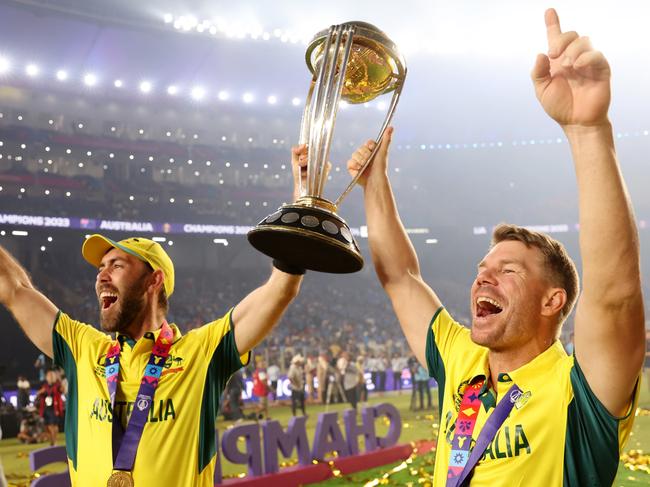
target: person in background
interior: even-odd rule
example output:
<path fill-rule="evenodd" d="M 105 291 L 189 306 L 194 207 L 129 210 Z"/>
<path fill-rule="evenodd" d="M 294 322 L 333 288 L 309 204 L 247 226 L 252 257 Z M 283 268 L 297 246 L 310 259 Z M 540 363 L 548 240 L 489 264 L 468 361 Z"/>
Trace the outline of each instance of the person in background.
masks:
<path fill-rule="evenodd" d="M 355 411 L 357 408 L 358 398 L 359 372 L 355 362 L 351 360 L 350 353 L 347 351 L 343 351 L 337 362 L 337 368 L 340 374 L 342 382 L 344 394 L 347 401 Z"/>
<path fill-rule="evenodd" d="M 22 418 L 20 422 L 19 431 L 17 437 L 20 442 L 26 444 L 33 444 L 43 440 L 47 435 L 44 430 L 43 421 L 36 411 L 36 407 L 32 405 L 28 405 L 22 413 Z"/>
<path fill-rule="evenodd" d="M 268 415 L 268 397 L 269 393 L 268 376 L 264 359 L 258 356 L 257 365 L 252 375 L 253 379 L 253 395 L 258 399 L 257 414 L 257 419 L 270 419 Z"/>
<path fill-rule="evenodd" d="M 329 378 L 329 362 L 328 353 L 325 351 L 321 351 L 318 358 L 317 369 L 318 395 L 320 405 L 321 404 L 326 404 L 326 399 L 327 389 Z"/>
<path fill-rule="evenodd" d="M 46 379 L 47 366 L 45 353 L 40 353 L 34 363 L 34 368 L 36 368 L 38 375 L 38 379 L 39 383 L 43 383 Z"/>
<path fill-rule="evenodd" d="M 267 367 L 268 381 L 270 390 L 273 403 L 274 405 L 277 401 L 277 395 L 278 381 L 280 373 L 280 367 L 274 362 Z"/>
<path fill-rule="evenodd" d="M 416 374 L 419 367 L 419 363 L 415 355 L 411 353 L 407 360 L 407 366 L 409 370 L 411 381 L 411 397 L 409 410 L 415 411 L 417 398 L 416 397 L 417 391 Z"/>
<path fill-rule="evenodd" d="M 378 353 L 376 358 L 377 378 L 378 381 L 377 386 L 377 391 L 379 391 L 379 395 L 383 395 L 383 393 L 386 389 L 386 383 L 387 371 L 389 367 L 389 361 L 387 357 L 385 352 L 381 351 L 383 352 Z"/>
<path fill-rule="evenodd" d="M 402 372 L 407 365 L 407 359 L 401 353 L 397 355 L 397 353 L 393 355 L 391 362 L 391 368 L 393 376 L 393 386 L 394 390 L 398 391 L 398 394 L 401 394 L 402 390 L 402 382 L 401 380 Z"/>
<path fill-rule="evenodd" d="M 19 374 L 17 382 L 17 408 L 20 412 L 22 410 L 30 404 L 30 389 L 31 385 L 25 376 Z"/>
<path fill-rule="evenodd" d="M 305 408 L 305 382 L 304 359 L 300 353 L 292 357 L 292 358 L 288 373 L 288 379 L 290 383 L 291 393 L 291 403 L 292 415 L 296 417 L 296 409 L 301 409 L 303 416 L 307 416 Z"/>
<path fill-rule="evenodd" d="M 378 359 L 374 350 L 369 352 L 369 353 L 366 359 L 365 364 L 367 371 L 369 371 L 371 375 L 371 381 L 373 385 L 373 391 L 376 392 L 379 390 L 379 382 L 378 363 Z"/>
<path fill-rule="evenodd" d="M 366 382 L 364 364 L 365 366 L 365 357 L 362 355 L 358 355 L 356 362 L 356 366 L 358 377 L 358 397 L 359 401 L 363 404 L 367 403 L 368 399 L 368 391 Z"/>
<path fill-rule="evenodd" d="M 60 421 L 63 417 L 65 411 L 60 381 L 59 382 L 57 374 L 53 369 L 46 372 L 46 382 L 42 385 L 37 394 L 37 402 L 39 409 L 39 414 L 43 419 L 51 446 L 56 444 Z"/>
<path fill-rule="evenodd" d="M 308 354 L 305 365 L 306 383 L 306 392 L 307 402 L 312 401 L 317 398 L 317 392 L 315 386 L 315 381 L 317 373 L 317 366 L 318 358 L 313 352 Z"/>
<path fill-rule="evenodd" d="M 429 384 L 429 375 L 427 370 L 419 363 L 417 369 L 415 373 L 415 382 L 416 386 L 419 396 L 419 408 L 420 410 L 424 409 L 423 401 L 423 397 L 426 392 L 427 398 L 427 409 L 431 409 L 432 405 L 432 401 L 430 389 Z"/>

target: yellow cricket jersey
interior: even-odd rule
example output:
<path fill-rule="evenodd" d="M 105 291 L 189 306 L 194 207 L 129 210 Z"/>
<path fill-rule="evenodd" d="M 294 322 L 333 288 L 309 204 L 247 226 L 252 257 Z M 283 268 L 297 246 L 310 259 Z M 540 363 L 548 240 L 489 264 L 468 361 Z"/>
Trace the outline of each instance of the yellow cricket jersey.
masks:
<path fill-rule="evenodd" d="M 558 340 L 551 347 L 527 364 L 515 370 L 499 375 L 496 391 L 489 389 L 486 382 L 480 393 L 481 407 L 472 436 L 474 443 L 491 412 L 515 381 L 523 392 L 476 466 L 470 483 L 472 487 L 506 485 L 511 487 L 522 486 L 611 486 L 617 471 L 620 451 L 628 437 L 634 420 L 633 412 L 638 396 L 638 385 L 628 414 L 622 418 L 613 417 L 593 394 L 574 356 L 568 356 Z M 470 330 L 455 322 L 444 308 L 440 308 L 433 317 L 427 339 L 426 356 L 429 373 L 439 384 L 440 423 L 433 484 L 437 486 L 445 486 L 452 440 L 464 388 L 476 376 L 489 377 L 488 349 L 471 342 Z"/>
<path fill-rule="evenodd" d="M 230 312 L 222 318 L 182 335 L 178 327 L 172 325 L 174 340 L 162 373 L 136 455 L 133 474 L 135 486 L 213 487 L 216 454 L 215 425 L 220 395 L 231 374 L 247 363 L 250 353 L 240 357 L 235 344 L 233 326 Z M 154 342 L 160 331 L 148 332 L 137 342 L 118 335 L 121 345 L 119 382 L 114 409 L 110 403 L 103 362 L 111 344 L 111 337 L 89 325 L 74 320 L 59 311 L 53 328 L 54 360 L 65 370 L 69 383 L 65 424 L 66 446 L 72 485 L 80 487 L 105 486 L 113 466 L 112 443 L 112 421 L 119 420 L 125 428 Z"/>

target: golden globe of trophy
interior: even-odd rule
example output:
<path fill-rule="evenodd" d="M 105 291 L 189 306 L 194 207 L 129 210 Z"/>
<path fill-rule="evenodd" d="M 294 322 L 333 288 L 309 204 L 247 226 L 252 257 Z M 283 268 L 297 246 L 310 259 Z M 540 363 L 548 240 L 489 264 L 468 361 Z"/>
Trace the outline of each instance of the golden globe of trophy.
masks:
<path fill-rule="evenodd" d="M 308 144 L 308 158 L 305 185 L 300 184 L 300 197 L 293 203 L 284 205 L 263 220 L 248 233 L 248 239 L 255 248 L 265 254 L 296 267 L 330 273 L 349 273 L 359 271 L 363 266 L 362 255 L 348 225 L 337 213 L 338 206 L 350 191 L 373 157 L 396 108 L 406 75 L 405 61 L 395 45 L 381 30 L 366 22 L 350 22 L 333 26 L 315 35 L 306 52 L 306 62 L 313 75 L 302 118 L 300 144 Z M 336 117 L 341 99 L 350 104 L 363 104 L 392 91 L 392 97 L 385 119 L 376 138 L 377 146 L 354 179 L 334 202 L 322 197 L 327 175 L 327 164 Z"/>

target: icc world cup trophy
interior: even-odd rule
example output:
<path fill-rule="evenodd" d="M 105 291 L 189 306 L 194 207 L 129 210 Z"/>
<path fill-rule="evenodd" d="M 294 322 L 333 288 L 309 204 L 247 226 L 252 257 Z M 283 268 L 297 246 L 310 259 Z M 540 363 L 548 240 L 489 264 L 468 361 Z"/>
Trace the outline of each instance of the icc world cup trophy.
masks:
<path fill-rule="evenodd" d="M 296 202 L 284 205 L 263 220 L 247 234 L 250 243 L 258 250 L 271 257 L 301 268 L 330 273 L 349 273 L 359 271 L 363 266 L 363 257 L 347 223 L 336 212 L 341 202 L 351 190 L 359 177 L 371 161 L 396 108 L 406 75 L 405 61 L 394 43 L 380 30 L 370 24 L 362 22 L 349 22 L 333 26 L 315 35 L 306 52 L 306 62 L 313 75 L 302 119 L 300 138 L 300 144 L 308 144 L 308 155 L 306 185 L 300 187 L 300 197 Z M 389 92 L 393 93 L 386 117 L 376 138 L 377 146 L 356 176 L 338 198 L 332 202 L 322 196 L 327 178 L 327 164 L 336 117 L 341 99 L 350 104 L 363 104 Z"/>

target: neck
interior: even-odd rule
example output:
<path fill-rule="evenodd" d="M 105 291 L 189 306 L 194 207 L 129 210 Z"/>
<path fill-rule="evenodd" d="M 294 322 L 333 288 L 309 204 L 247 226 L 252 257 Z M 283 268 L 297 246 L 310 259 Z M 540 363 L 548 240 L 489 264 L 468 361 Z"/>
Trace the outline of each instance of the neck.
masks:
<path fill-rule="evenodd" d="M 550 339 L 548 340 L 540 340 L 532 341 L 525 347 L 521 347 L 511 350 L 489 350 L 488 357 L 490 379 L 493 386 L 497 384 L 499 374 L 504 373 L 509 373 L 517 369 L 530 362 L 549 348 L 553 344 L 554 340 Z"/>
<path fill-rule="evenodd" d="M 154 309 L 149 309 L 141 318 L 134 321 L 125 330 L 124 334 L 136 341 L 143 337 L 146 332 L 154 332 L 161 328 L 165 318 L 164 314 Z"/>

